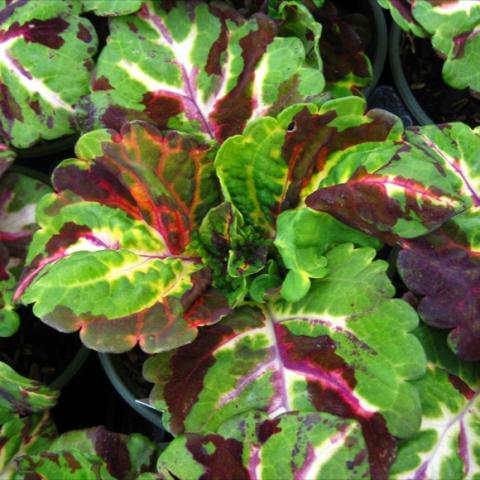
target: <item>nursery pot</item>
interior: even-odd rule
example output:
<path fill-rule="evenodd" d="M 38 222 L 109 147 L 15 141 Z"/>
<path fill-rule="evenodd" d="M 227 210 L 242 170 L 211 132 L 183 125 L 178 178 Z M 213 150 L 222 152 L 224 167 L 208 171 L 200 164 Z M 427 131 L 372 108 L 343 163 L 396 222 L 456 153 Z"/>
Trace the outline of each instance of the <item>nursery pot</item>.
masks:
<path fill-rule="evenodd" d="M 90 350 L 82 345 L 79 349 L 74 357 L 68 364 L 66 368 L 50 383 L 50 387 L 60 390 L 66 385 L 68 384 L 78 371 L 84 364 L 90 354 Z"/>
<path fill-rule="evenodd" d="M 371 22 L 373 20 L 374 35 L 373 37 L 373 52 L 369 52 L 369 56 L 372 63 L 373 74 L 372 83 L 363 90 L 365 96 L 368 97 L 377 84 L 382 73 L 385 65 L 387 53 L 388 35 L 385 17 L 383 9 L 378 5 L 377 0 L 367 0 L 368 6 L 370 11 L 369 18 Z"/>
<path fill-rule="evenodd" d="M 152 408 L 146 406 L 138 402 L 138 397 L 135 393 L 135 387 L 129 373 L 121 361 L 120 355 L 116 354 L 99 353 L 100 361 L 105 372 L 115 389 L 128 405 L 144 418 L 151 423 L 157 428 L 163 431 L 164 429 L 160 413 Z"/>
<path fill-rule="evenodd" d="M 394 82 L 399 93 L 408 110 L 419 125 L 425 125 L 435 123 L 425 111 L 415 97 L 407 81 L 402 65 L 400 53 L 400 46 L 401 36 L 403 31 L 393 22 L 390 30 L 389 47 L 389 60 Z"/>

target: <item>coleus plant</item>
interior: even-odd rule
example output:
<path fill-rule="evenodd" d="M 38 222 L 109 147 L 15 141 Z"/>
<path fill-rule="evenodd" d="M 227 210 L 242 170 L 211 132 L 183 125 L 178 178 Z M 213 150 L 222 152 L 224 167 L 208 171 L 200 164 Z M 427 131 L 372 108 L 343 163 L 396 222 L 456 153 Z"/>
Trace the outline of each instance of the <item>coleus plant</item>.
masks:
<path fill-rule="evenodd" d="M 430 37 L 432 46 L 445 61 L 442 71 L 443 78 L 447 84 L 454 88 L 463 89 L 468 87 L 475 96 L 480 96 L 480 62 L 478 58 L 478 52 L 480 48 L 480 6 L 479 2 L 467 0 L 450 0 L 445 2 L 434 0 L 377 0 L 382 7 L 389 9 L 395 22 L 404 30 L 420 37 Z"/>
<path fill-rule="evenodd" d="M 80 329 L 84 343 L 102 351 L 126 351 L 138 342 L 147 352 L 162 352 L 146 362 L 145 375 L 157 384 L 152 394 L 152 404 L 165 412 L 165 424 L 177 437 L 158 462 L 159 474 L 167 478 L 196 478 L 236 471 L 239 478 L 271 478 L 279 458 L 286 459 L 281 471 L 293 478 L 358 477 L 386 478 L 395 462 L 399 438 L 406 442 L 420 430 L 423 406 L 415 382 L 425 375 L 426 361 L 422 345 L 411 332 L 419 325 L 416 312 L 406 301 L 393 298 L 395 291 L 386 273 L 387 263 L 374 257 L 382 242 L 410 241 L 431 233 L 472 206 L 466 179 L 451 165 L 418 147 L 421 131 L 404 130 L 398 117 L 381 110 L 365 111 L 365 101 L 355 96 L 317 104 L 297 104 L 274 116 L 252 120 L 241 134 L 228 138 L 219 149 L 191 134 L 160 130 L 140 121 L 125 124 L 121 131 L 101 130 L 84 135 L 76 146 L 77 159 L 65 160 L 52 175 L 56 193 L 44 197 L 38 209 L 39 229 L 32 240 L 27 267 L 16 294 L 47 323 L 65 332 Z M 318 212 L 305 208 L 306 204 L 328 211 Z"/>
<path fill-rule="evenodd" d="M 126 435 L 113 433 L 102 427 L 98 427 L 58 434 L 49 411 L 55 406 L 59 393 L 34 381 L 19 375 L 4 363 L 0 361 L 0 478 L 7 480 L 25 480 L 31 478 L 66 478 L 86 480 L 136 480 L 144 472 L 151 471 L 157 455 L 157 449 L 147 438 L 138 434 Z"/>
<path fill-rule="evenodd" d="M 48 185 L 25 174 L 8 172 L 9 167 L 13 164 L 15 155 L 7 146 L 0 144 L 0 337 L 8 337 L 15 333 L 19 325 L 19 317 L 15 310 L 13 295 L 23 268 L 27 250 L 33 234 L 36 229 L 35 214 L 36 205 L 41 197 L 50 191 Z"/>

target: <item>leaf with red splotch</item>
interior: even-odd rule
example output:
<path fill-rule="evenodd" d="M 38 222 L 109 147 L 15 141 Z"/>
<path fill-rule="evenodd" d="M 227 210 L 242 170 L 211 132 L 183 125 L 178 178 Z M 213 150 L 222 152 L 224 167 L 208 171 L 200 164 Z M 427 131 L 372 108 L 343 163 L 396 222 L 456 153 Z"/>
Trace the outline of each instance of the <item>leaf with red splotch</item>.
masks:
<path fill-rule="evenodd" d="M 51 190 L 47 185 L 26 175 L 14 173 L 6 173 L 0 180 L 0 337 L 11 336 L 19 327 L 19 318 L 15 310 L 13 299 L 13 294 L 23 268 L 28 246 L 37 227 L 35 219 L 35 210 L 40 199 Z"/>
<path fill-rule="evenodd" d="M 191 136 L 174 132 L 162 133 L 155 128 L 141 122 L 124 125 L 120 133 L 110 130 L 91 132 L 80 139 L 76 147 L 77 159 L 65 160 L 53 173 L 53 185 L 58 193 L 45 196 L 38 209 L 39 230 L 34 236 L 27 260 L 27 267 L 16 294 L 25 303 L 35 303 L 34 312 L 48 324 L 62 331 L 81 330 L 81 337 L 86 345 L 97 350 L 118 352 L 130 349 L 138 342 L 145 351 L 152 352 L 167 350 L 189 342 L 195 337 L 199 326 L 215 322 L 229 310 L 226 299 L 218 292 L 210 288 L 212 276 L 195 248 L 193 234 L 208 209 L 216 204 L 219 198 L 219 190 L 213 169 L 213 148 Z"/>
<path fill-rule="evenodd" d="M 14 415 L 7 421 L 0 426 L 0 477 L 3 480 L 11 480 L 15 479 L 17 470 L 16 459 L 21 456 L 26 455 L 34 455 L 47 449 L 57 434 L 55 426 L 48 411 L 46 412 L 33 414 L 25 416 Z"/>
<path fill-rule="evenodd" d="M 410 30 L 416 35 L 422 37 L 430 37 L 432 46 L 445 61 L 442 71 L 443 81 L 454 88 L 461 89 L 470 88 L 474 95 L 480 95 L 480 57 L 478 53 L 480 49 L 480 5 L 479 1 L 451 0 L 446 1 L 430 0 L 417 0 L 413 1 L 397 0 L 377 0 L 384 7 L 390 9 L 393 19 L 405 30 Z"/>
<path fill-rule="evenodd" d="M 344 150 L 336 158 L 335 174 L 320 183 L 320 189 L 309 196 L 306 202 L 309 207 L 329 213 L 348 224 L 380 238 L 387 243 L 393 244 L 407 238 L 415 238 L 433 231 L 454 216 L 460 213 L 473 203 L 468 187 L 468 169 L 460 173 L 455 160 L 449 156 L 452 148 L 440 149 L 452 140 L 436 126 L 408 129 L 402 137 L 395 142 L 386 142 L 376 145 L 370 145 L 365 149 L 356 147 Z M 442 143 L 437 147 L 429 136 L 435 139 L 442 139 Z M 457 159 L 462 160 L 459 146 Z M 470 131 L 470 138 L 475 135 Z"/>
<path fill-rule="evenodd" d="M 408 288 L 421 298 L 418 309 L 420 315 L 427 324 L 446 329 L 453 329 L 449 337 L 451 347 L 465 360 L 480 360 L 479 333 L 480 304 L 478 300 L 478 291 L 480 284 L 480 241 L 478 233 L 480 224 L 480 168 L 478 160 L 478 151 L 480 151 L 480 134 L 460 122 L 438 126 L 434 125 L 414 128 L 407 132 L 407 139 L 415 148 L 433 161 L 438 162 L 450 173 L 456 176 L 459 182 L 457 189 L 470 207 L 463 213 L 454 217 L 440 229 L 414 240 L 400 241 L 403 248 L 399 255 L 398 264 L 399 272 Z"/>
<path fill-rule="evenodd" d="M 403 242 L 403 247 L 398 256 L 397 267 L 403 281 L 412 292 L 419 297 L 418 312 L 422 319 L 428 324 L 435 327 L 450 330 L 449 339 L 450 346 L 464 360 L 480 360 L 480 302 L 479 298 L 480 284 L 480 244 L 478 234 L 480 222 L 480 215 L 477 208 L 456 217 L 444 226 L 429 235 L 413 240 Z"/>
<path fill-rule="evenodd" d="M 240 134 L 249 121 L 258 117 L 277 113 L 287 106 L 300 101 L 315 101 L 325 87 L 321 69 L 305 66 L 305 49 L 300 39 L 295 37 L 277 37 L 276 23 L 265 15 L 256 15 L 247 20 L 226 4 L 219 2 L 164 1 L 146 1 L 138 14 L 111 19 L 111 35 L 98 60 L 95 76 L 91 85 L 91 95 L 83 102 L 84 128 L 88 130 L 99 127 L 118 128 L 127 120 L 141 119 L 151 122 L 161 128 L 172 128 L 197 134 L 221 142 L 233 135 Z"/>
<path fill-rule="evenodd" d="M 193 480 L 201 478 L 247 480 L 252 478 L 242 462 L 242 454 L 243 446 L 241 442 L 235 439 L 224 438 L 220 435 L 214 434 L 201 435 L 197 434 L 187 434 L 173 440 L 160 457 L 156 467 L 166 480 L 177 478 Z"/>
<path fill-rule="evenodd" d="M 422 343 L 427 355 L 429 367 L 425 376 L 415 382 L 422 404 L 422 425 L 420 431 L 411 438 L 400 441 L 398 457 L 391 470 L 391 479 L 457 479 L 461 480 L 473 478 L 478 474 L 480 462 L 479 450 L 480 442 L 478 426 L 480 420 L 479 416 L 480 372 L 478 363 L 461 361 L 448 348 L 445 333 L 422 324 L 414 333 Z"/>
<path fill-rule="evenodd" d="M 90 71 L 93 67 L 92 57 L 96 53 L 97 39 L 95 30 L 89 21 L 76 14 L 76 5 L 62 0 L 19 0 L 0 5 L 0 134 L 4 140 L 15 147 L 24 148 L 31 146 L 39 140 L 52 140 L 78 131 L 75 119 L 74 106 L 89 90 Z"/>
<path fill-rule="evenodd" d="M 67 432 L 61 435 L 43 451 L 18 458 L 16 479 L 29 479 L 33 475 L 41 475 L 45 478 L 69 478 L 81 480 L 106 480 L 110 479 L 125 480 L 136 480 L 141 473 L 153 469 L 156 458 L 156 448 L 152 442 L 142 435 L 138 434 L 127 435 L 114 433 L 103 427 L 96 427 L 87 429 Z"/>
<path fill-rule="evenodd" d="M 41 412 L 54 406 L 58 397 L 58 392 L 42 385 L 38 382 L 19 375 L 11 367 L 0 361 L 0 423 L 3 423 L 15 415 L 19 415 L 24 416 L 33 413 Z"/>
<path fill-rule="evenodd" d="M 109 474 L 105 463 L 100 457 L 79 452 L 62 451 L 58 453 L 46 452 L 23 456 L 16 459 L 16 467 L 15 480 L 28 480 L 32 478 L 45 478 L 58 479 L 67 478 L 70 480 L 118 480 L 119 477 L 115 477 Z"/>
<path fill-rule="evenodd" d="M 104 462 L 109 474 L 115 478 L 127 480 L 135 480 L 140 473 L 152 470 L 156 460 L 157 447 L 147 438 L 139 434 L 126 435 L 112 432 L 100 426 L 82 430 L 70 431 L 59 436 L 48 448 L 49 453 L 54 453 L 70 452 L 74 455 L 79 452 L 85 455 L 90 455 L 98 457 Z"/>
<path fill-rule="evenodd" d="M 294 208 L 325 179 L 333 183 L 341 182 L 340 175 L 347 176 L 351 171 L 352 165 L 342 165 L 342 173 L 338 173 L 338 160 L 345 151 L 356 150 L 366 151 L 381 147 L 390 140 L 398 139 L 402 131 L 400 120 L 393 115 L 381 110 L 366 111 L 366 102 L 358 97 L 347 97 L 326 102 L 319 108 L 312 105 L 296 105 L 285 110 L 276 118 L 267 117 L 251 122 L 242 134 L 229 139 L 221 146 L 215 160 L 215 165 L 226 199 L 231 202 L 242 215 L 245 225 L 253 229 L 265 238 L 275 238 L 275 221 L 282 211 Z M 384 164 L 389 160 L 380 159 Z"/>
<path fill-rule="evenodd" d="M 151 403 L 164 412 L 165 425 L 175 434 L 220 432 L 220 427 L 235 416 L 242 416 L 251 411 L 263 411 L 271 419 L 288 412 L 325 412 L 341 418 L 354 420 L 358 423 L 368 450 L 363 468 L 369 470 L 372 478 L 387 478 L 388 469 L 395 456 L 395 437 L 406 438 L 416 432 L 420 424 L 420 406 L 418 396 L 410 381 L 422 376 L 425 370 L 425 357 L 420 344 L 409 332 L 417 326 L 418 318 L 414 311 L 406 302 L 392 298 L 394 290 L 385 273 L 387 263 L 380 261 L 371 262 L 376 251 L 370 248 L 354 249 L 351 244 L 341 244 L 325 254 L 331 271 L 323 279 L 314 279 L 309 292 L 301 301 L 291 304 L 278 297 L 257 306 L 240 307 L 216 325 L 203 328 L 196 341 L 175 351 L 157 355 L 146 361 L 144 372 L 146 378 L 156 384 L 151 396 Z M 340 443 L 339 449 L 349 447 Z"/>
<path fill-rule="evenodd" d="M 220 428 L 220 434 L 186 434 L 176 438 L 160 456 L 158 464 L 159 471 L 167 473 L 177 478 L 201 479 L 206 475 L 210 478 L 261 479 L 356 479 L 370 476 L 366 447 L 360 426 L 356 421 L 342 419 L 326 413 L 300 412 L 289 412 L 268 420 L 266 415 L 257 412 L 234 418 Z M 236 475 L 228 476 L 228 472 L 235 472 Z"/>

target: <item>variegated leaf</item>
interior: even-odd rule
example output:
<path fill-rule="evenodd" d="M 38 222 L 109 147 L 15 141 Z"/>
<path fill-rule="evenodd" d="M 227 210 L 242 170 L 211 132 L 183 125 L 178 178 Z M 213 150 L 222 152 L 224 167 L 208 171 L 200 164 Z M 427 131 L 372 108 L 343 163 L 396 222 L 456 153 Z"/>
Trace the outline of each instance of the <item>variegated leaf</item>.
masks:
<path fill-rule="evenodd" d="M 452 0 L 443 2 L 436 0 L 417 0 L 408 2 L 396 0 L 377 0 L 381 5 L 390 10 L 395 21 L 405 30 L 411 30 L 416 36 L 427 36 L 431 37 L 432 46 L 445 60 L 442 71 L 442 75 L 445 82 L 454 88 L 461 89 L 470 88 L 475 95 L 480 95 L 480 36 L 480 2 L 468 0 Z"/>
<path fill-rule="evenodd" d="M 41 139 L 52 140 L 77 131 L 75 119 L 74 106 L 88 91 L 90 72 L 93 66 L 92 57 L 96 52 L 97 44 L 96 32 L 88 20 L 75 14 L 75 6 L 69 2 L 61 0 L 16 0 L 0 5 L 0 108 L 0 135 L 9 143 L 16 147 L 23 148 L 29 147 Z"/>
<path fill-rule="evenodd" d="M 18 414 L 13 416 L 0 427 L 0 477 L 3 480 L 15 480 L 17 471 L 16 459 L 24 455 L 34 455 L 46 450 L 56 436 L 56 429 L 49 412 L 44 412 L 21 417 Z"/>
<path fill-rule="evenodd" d="M 159 458 L 158 470 L 179 478 L 197 479 L 202 478 L 230 478 L 252 480 L 280 479 L 284 480 L 345 479 L 367 478 L 369 474 L 365 441 L 359 424 L 355 421 L 342 419 L 326 413 L 312 413 L 290 412 L 271 419 L 260 413 L 248 414 L 234 419 L 221 427 L 220 434 L 186 434 L 176 438 Z M 231 478 L 229 472 L 234 472 Z"/>
<path fill-rule="evenodd" d="M 480 135 L 464 124 L 454 123 L 440 126 L 425 126 L 409 132 L 408 139 L 419 150 L 436 162 L 441 162 L 442 168 L 447 169 L 459 179 L 459 191 L 471 207 L 431 234 L 411 241 L 402 241 L 403 250 L 399 253 L 398 264 L 399 273 L 409 289 L 419 296 L 420 300 L 418 307 L 419 314 L 425 322 L 433 326 L 445 329 L 453 329 L 449 336 L 450 345 L 459 356 L 466 360 L 480 360 L 480 304 L 478 296 L 480 285 L 480 165 L 479 161 L 480 143 Z"/>
<path fill-rule="evenodd" d="M 436 126 L 408 129 L 398 141 L 344 150 L 338 155 L 330 176 L 320 183 L 320 189 L 309 197 L 306 202 L 308 206 L 331 214 L 348 224 L 378 237 L 388 243 L 393 244 L 407 238 L 415 238 L 431 232 L 472 204 L 472 199 L 468 194 L 468 182 L 458 173 L 455 159 L 450 157 L 451 146 L 446 149 L 445 156 L 432 142 L 423 140 L 433 130 L 443 137 L 444 145 L 449 141 Z"/>
<path fill-rule="evenodd" d="M 334 168 L 338 163 L 337 159 L 344 151 L 371 150 L 376 147 L 381 148 L 385 141 L 397 139 L 402 131 L 400 120 L 386 111 L 376 110 L 365 112 L 366 104 L 362 98 L 348 97 L 327 102 L 319 108 L 312 105 L 296 105 L 285 110 L 277 118 L 267 117 L 251 122 L 241 136 L 236 136 L 226 141 L 220 148 L 215 161 L 216 170 L 221 182 L 225 197 L 238 209 L 246 224 L 268 238 L 274 238 L 276 217 L 283 211 L 294 208 L 326 178 L 332 183 L 340 183 L 343 179 Z M 354 171 L 356 166 L 342 169 L 343 178 Z M 389 160 L 375 158 L 382 165 Z"/>
<path fill-rule="evenodd" d="M 150 352 L 166 350 L 189 342 L 195 337 L 198 326 L 214 322 L 228 311 L 226 300 L 220 293 L 210 288 L 210 274 L 194 247 L 192 234 L 209 208 L 217 203 L 219 194 L 212 163 L 213 149 L 190 135 L 171 132 L 163 134 L 152 126 L 137 122 L 124 125 L 120 133 L 110 130 L 94 131 L 81 138 L 76 147 L 77 159 L 66 160 L 58 166 L 53 176 L 53 184 L 58 193 L 45 196 L 38 209 L 39 230 L 34 237 L 27 260 L 27 268 L 16 294 L 25 303 L 35 303 L 34 312 L 48 324 L 62 331 L 81 330 L 82 341 L 89 347 L 104 351 L 126 351 L 139 342 L 144 350 Z"/>
<path fill-rule="evenodd" d="M 61 435 L 43 451 L 17 458 L 17 473 L 14 480 L 27 480 L 36 475 L 40 475 L 46 479 L 58 479 L 63 478 L 83 480 L 137 480 L 138 476 L 143 472 L 152 470 L 156 456 L 156 448 L 152 442 L 142 435 L 138 434 L 126 435 L 114 433 L 103 427 L 96 427 L 87 429 L 67 432 Z"/>
<path fill-rule="evenodd" d="M 418 22 L 415 18 L 412 11 L 412 3 L 408 0 L 377 0 L 378 4 L 384 8 L 389 9 L 393 19 L 403 30 L 412 32 L 415 36 L 422 37 L 426 37 L 428 33 Z"/>
<path fill-rule="evenodd" d="M 17 285 L 24 263 L 28 247 L 33 234 L 37 227 L 35 219 L 35 212 L 37 204 L 41 198 L 51 190 L 47 185 L 23 174 L 7 173 L 0 180 L 0 325 L 0 337 L 6 337 L 15 333 L 19 325 L 19 318 L 15 310 L 13 299 L 13 294 Z"/>
<path fill-rule="evenodd" d="M 111 22 L 111 37 L 99 58 L 90 96 L 84 104 L 85 115 L 84 126 L 88 130 L 104 126 L 118 129 L 126 120 L 137 119 L 147 120 L 162 128 L 173 128 L 198 134 L 221 142 L 230 136 L 241 133 L 248 120 L 276 112 L 297 101 L 315 100 L 323 90 L 324 82 L 321 70 L 305 66 L 305 51 L 301 40 L 295 37 L 282 38 L 276 37 L 276 24 L 264 15 L 255 16 L 247 20 L 226 4 L 164 0 L 159 2 L 147 1 L 136 15 L 115 18 Z"/>
<path fill-rule="evenodd" d="M 397 265 L 401 278 L 409 289 L 419 297 L 418 312 L 422 319 L 428 324 L 435 327 L 450 330 L 449 341 L 451 348 L 464 360 L 480 360 L 480 302 L 478 293 L 480 286 L 480 244 L 478 236 L 480 221 L 480 215 L 478 209 L 456 217 L 440 229 L 427 236 L 403 243 L 403 247 L 398 257 Z"/>
<path fill-rule="evenodd" d="M 480 474 L 480 421 L 479 414 L 480 372 L 478 363 L 463 362 L 454 356 L 447 346 L 445 334 L 423 325 L 415 333 L 424 346 L 428 359 L 427 375 L 415 382 L 421 398 L 423 415 L 421 428 L 419 432 L 411 438 L 400 442 L 398 457 L 391 471 L 391 479 L 417 479 L 421 480 L 434 479 L 476 479 Z"/>
<path fill-rule="evenodd" d="M 214 326 L 204 328 L 194 342 L 173 352 L 158 355 L 147 361 L 144 372 L 148 380 L 156 383 L 150 399 L 156 407 L 165 411 L 165 424 L 175 434 L 188 433 L 203 434 L 219 432 L 222 425 L 234 417 L 252 411 L 264 411 L 272 421 L 279 415 L 291 412 L 322 412 L 358 422 L 368 451 L 362 459 L 360 469 L 369 472 L 373 478 L 387 478 L 388 469 L 395 456 L 395 442 L 392 435 L 405 439 L 415 433 L 420 425 L 420 405 L 417 393 L 410 381 L 424 375 L 425 357 L 420 344 L 409 332 L 417 326 L 418 319 L 413 309 L 404 301 L 392 298 L 394 290 L 385 273 L 387 265 L 382 261 L 371 262 L 376 252 L 369 248 L 354 249 L 351 244 L 342 244 L 326 254 L 331 273 L 321 279 L 314 279 L 309 293 L 299 302 L 292 304 L 278 298 L 257 306 L 243 306 Z M 339 449 L 349 449 L 347 442 L 339 445 Z M 343 452 L 350 459 L 351 452 Z"/>
<path fill-rule="evenodd" d="M 24 377 L 18 374 L 10 367 L 4 363 L 0 361 L 0 424 L 2 424 L 17 414 L 22 416 L 34 413 L 41 412 L 54 406 L 58 396 L 58 392 L 46 387 L 35 381 Z"/>

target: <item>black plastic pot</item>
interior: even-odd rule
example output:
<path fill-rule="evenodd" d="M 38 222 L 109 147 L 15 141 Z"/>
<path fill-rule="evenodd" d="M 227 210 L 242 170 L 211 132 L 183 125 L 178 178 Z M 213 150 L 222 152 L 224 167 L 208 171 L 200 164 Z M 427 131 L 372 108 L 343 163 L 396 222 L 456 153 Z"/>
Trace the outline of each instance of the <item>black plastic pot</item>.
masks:
<path fill-rule="evenodd" d="M 163 424 L 161 418 L 161 414 L 155 410 L 138 402 L 134 393 L 135 389 L 127 371 L 120 361 L 119 356 L 115 354 L 99 353 L 100 361 L 105 372 L 115 389 L 128 405 L 144 418 L 154 425 L 157 429 L 164 430 Z"/>
<path fill-rule="evenodd" d="M 368 5 L 371 11 L 372 18 L 374 23 L 374 29 L 375 33 L 374 38 L 375 42 L 373 54 L 370 59 L 372 63 L 373 74 L 372 83 L 364 89 L 364 94 L 367 98 L 374 89 L 378 82 L 383 71 L 386 62 L 388 39 L 388 35 L 385 17 L 383 9 L 378 5 L 377 0 L 368 0 Z"/>
<path fill-rule="evenodd" d="M 402 66 L 400 54 L 400 42 L 403 31 L 394 23 L 393 23 L 390 30 L 389 43 L 389 59 L 394 83 L 402 99 L 411 115 L 413 116 L 417 124 L 422 125 L 432 124 L 435 123 L 424 110 L 412 92 L 408 83 Z"/>
<path fill-rule="evenodd" d="M 60 390 L 66 385 L 68 384 L 85 362 L 90 354 L 90 350 L 82 345 L 77 352 L 74 358 L 70 362 L 64 370 L 51 382 L 50 387 Z"/>

